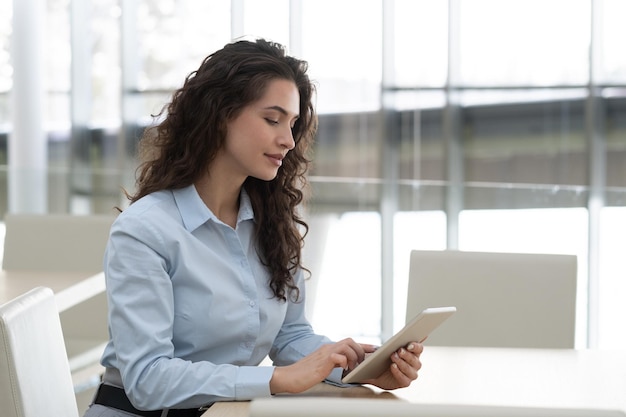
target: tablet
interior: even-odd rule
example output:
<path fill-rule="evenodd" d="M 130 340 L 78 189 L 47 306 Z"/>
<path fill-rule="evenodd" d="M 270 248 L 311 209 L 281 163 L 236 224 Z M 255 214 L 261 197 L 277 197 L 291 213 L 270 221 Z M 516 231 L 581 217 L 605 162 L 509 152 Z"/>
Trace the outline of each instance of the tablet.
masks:
<path fill-rule="evenodd" d="M 370 354 L 358 365 L 353 370 L 343 377 L 342 382 L 347 383 L 357 383 L 369 379 L 378 377 L 390 366 L 391 362 L 390 356 L 395 351 L 413 341 L 421 342 L 436 328 L 448 318 L 456 312 L 456 307 L 438 307 L 425 309 L 412 320 L 402 329 L 381 346 L 374 352 Z"/>

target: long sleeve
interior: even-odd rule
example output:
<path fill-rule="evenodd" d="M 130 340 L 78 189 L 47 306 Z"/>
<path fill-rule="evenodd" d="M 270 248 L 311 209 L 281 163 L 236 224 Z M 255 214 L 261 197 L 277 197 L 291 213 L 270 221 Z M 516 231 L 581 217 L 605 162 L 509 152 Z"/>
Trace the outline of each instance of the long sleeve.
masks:
<path fill-rule="evenodd" d="M 193 186 L 182 190 L 154 193 L 135 203 L 121 213 L 112 228 L 104 262 L 109 308 L 109 329 L 111 337 L 102 359 L 103 366 L 119 369 L 125 390 L 136 407 L 142 409 L 191 408 L 222 400 L 246 400 L 270 395 L 269 384 L 274 368 L 270 366 L 258 366 L 269 353 L 280 364 L 292 363 L 330 340 L 314 334 L 304 315 L 304 303 L 285 302 L 275 298 L 268 286 L 269 273 L 259 259 L 253 237 L 253 214 L 248 200 L 243 193 L 237 226 L 235 230 L 216 219 L 203 204 Z M 295 277 L 302 284 L 301 273 Z"/>

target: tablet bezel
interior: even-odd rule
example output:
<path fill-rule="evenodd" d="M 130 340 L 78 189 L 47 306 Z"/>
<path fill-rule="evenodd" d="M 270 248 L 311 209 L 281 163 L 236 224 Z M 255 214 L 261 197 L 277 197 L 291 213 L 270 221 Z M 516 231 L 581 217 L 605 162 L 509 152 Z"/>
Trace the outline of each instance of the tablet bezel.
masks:
<path fill-rule="evenodd" d="M 434 307 L 425 309 L 412 320 L 402 329 L 393 336 L 375 351 L 367 356 L 367 358 L 341 379 L 343 383 L 358 383 L 368 379 L 375 378 L 379 376 L 390 366 L 391 362 L 390 355 L 395 351 L 413 341 L 422 342 L 436 328 L 453 314 L 456 312 L 456 307 L 451 306 L 449 307 Z"/>

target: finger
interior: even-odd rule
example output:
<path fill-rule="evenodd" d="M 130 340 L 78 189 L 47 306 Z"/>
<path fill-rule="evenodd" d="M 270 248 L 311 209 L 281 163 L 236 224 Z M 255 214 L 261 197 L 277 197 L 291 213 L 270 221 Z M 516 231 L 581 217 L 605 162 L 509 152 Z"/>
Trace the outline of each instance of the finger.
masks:
<path fill-rule="evenodd" d="M 380 346 L 369 344 L 360 344 L 366 354 L 375 352 L 379 347 Z"/>
<path fill-rule="evenodd" d="M 417 346 L 412 346 L 409 344 L 406 349 L 400 349 L 398 352 L 401 358 L 409 364 L 413 368 L 417 371 L 421 368 L 421 363 L 420 359 L 419 354 L 414 352 L 421 350 Z M 411 347 L 412 351 L 408 349 Z"/>
<path fill-rule="evenodd" d="M 359 343 L 356 343 L 353 339 L 349 338 L 345 340 L 346 344 L 355 352 L 357 356 L 359 361 L 362 361 L 365 355 L 366 350 L 365 350 L 364 346 L 369 346 L 367 345 L 363 345 Z"/>
<path fill-rule="evenodd" d="M 405 361 L 407 361 L 415 371 L 416 373 L 420 370 L 422 366 L 422 362 L 421 361 L 420 356 L 414 353 L 407 351 L 406 353 L 406 357 L 404 357 Z"/>
<path fill-rule="evenodd" d="M 334 365 L 334 367 L 340 367 L 338 368 L 348 369 L 349 365 L 349 362 L 346 356 L 342 354 L 338 353 L 331 353 L 330 358 Z"/>
<path fill-rule="evenodd" d="M 398 387 L 405 387 L 409 386 L 412 381 L 412 379 L 402 372 L 399 365 L 396 363 L 392 363 L 391 367 L 390 365 L 390 370 L 392 375 L 395 379 L 397 383 Z"/>
<path fill-rule="evenodd" d="M 416 380 L 418 371 L 421 366 L 421 362 L 419 360 L 415 355 L 403 348 L 402 348 L 392 356 L 392 360 L 401 372 L 411 380 Z"/>
<path fill-rule="evenodd" d="M 412 342 L 407 345 L 407 349 L 408 351 L 413 353 L 418 356 L 423 352 L 424 348 L 422 343 L 414 342 Z"/>
<path fill-rule="evenodd" d="M 349 338 L 343 340 L 336 345 L 341 353 L 347 357 L 349 369 L 352 369 L 361 362 L 362 362 L 365 356 L 365 351 L 363 347 Z"/>
<path fill-rule="evenodd" d="M 358 358 L 357 354 L 347 345 L 343 342 L 338 342 L 331 345 L 327 345 L 328 353 L 329 358 L 335 363 L 337 367 L 341 367 L 345 370 L 351 370 L 356 366 Z"/>

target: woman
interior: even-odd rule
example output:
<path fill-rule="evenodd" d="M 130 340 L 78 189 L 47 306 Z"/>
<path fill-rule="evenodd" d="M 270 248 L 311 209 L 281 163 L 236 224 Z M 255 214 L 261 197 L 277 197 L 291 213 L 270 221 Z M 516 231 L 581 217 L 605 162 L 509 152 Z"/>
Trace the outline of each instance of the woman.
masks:
<path fill-rule="evenodd" d="M 140 166 L 136 192 L 112 227 L 104 261 L 108 296 L 110 340 L 101 359 L 106 369 L 104 380 L 86 416 L 162 415 L 161 409 L 169 409 L 167 416 L 199 415 L 198 409 L 219 400 L 246 400 L 283 392 L 301 392 L 324 380 L 340 382 L 342 373 L 355 367 L 374 347 L 348 339 L 335 343 L 314 333 L 304 315 L 304 291 L 301 258 L 302 237 L 299 230 L 308 227 L 298 214 L 308 161 L 306 155 L 316 130 L 316 117 L 312 103 L 314 89 L 306 73 L 307 63 L 286 55 L 281 45 L 263 40 L 233 42 L 206 58 L 198 70 L 190 74 L 164 111 L 162 121 L 146 133 L 141 142 L 145 162 Z M 390 368 L 371 383 L 387 390 L 406 386 L 417 377 L 421 344 L 414 343 L 394 354 Z M 268 354 L 275 366 L 258 366 Z"/>

